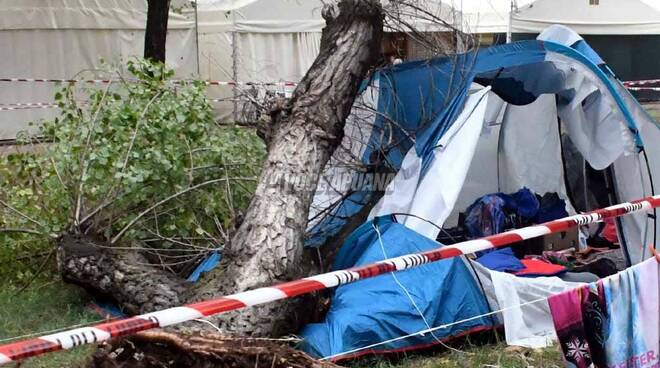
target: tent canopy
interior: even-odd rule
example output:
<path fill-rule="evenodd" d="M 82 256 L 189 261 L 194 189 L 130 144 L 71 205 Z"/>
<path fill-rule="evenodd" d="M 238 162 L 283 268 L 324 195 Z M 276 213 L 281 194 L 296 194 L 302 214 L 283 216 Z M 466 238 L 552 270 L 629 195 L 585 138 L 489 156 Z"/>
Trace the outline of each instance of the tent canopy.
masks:
<path fill-rule="evenodd" d="M 471 184 L 465 179 L 472 155 L 459 150 L 455 152 L 456 158 L 445 161 L 456 171 L 454 175 L 445 167 L 430 168 L 451 151 L 447 145 L 438 143 L 444 139 L 455 142 L 453 130 L 468 97 L 470 84 L 474 82 L 491 89 L 488 99 L 493 108 L 490 114 L 501 115 L 498 122 L 490 118 L 496 128 L 510 120 L 509 127 L 522 121 L 540 121 L 539 117 L 551 115 L 555 122 L 548 120 L 544 129 L 556 128 L 560 119 L 568 135 L 590 166 L 597 170 L 614 167 L 617 196 L 620 201 L 641 198 L 655 191 L 650 182 L 656 176 L 660 175 L 660 147 L 652 143 L 660 138 L 658 127 L 583 40 L 563 27 L 554 27 L 541 35 L 540 41 L 524 41 L 490 48 L 452 58 L 405 63 L 380 72 L 369 93 L 378 113 L 371 118 L 371 137 L 358 156 L 367 165 L 385 142 L 400 142 L 387 150 L 387 161 L 396 168 L 408 165 L 402 182 L 395 181 L 373 213 L 378 216 L 396 212 L 408 212 L 407 203 L 422 195 L 419 185 L 431 174 L 427 195 L 439 201 L 424 210 L 422 217 L 441 226 L 452 212 L 464 183 Z M 545 143 L 540 147 L 549 150 L 540 156 L 508 149 L 514 147 L 526 148 L 541 129 L 528 129 L 530 122 L 507 134 L 493 134 L 496 149 L 500 147 L 494 167 L 509 163 L 508 171 L 501 168 L 490 178 L 484 177 L 474 181 L 495 183 L 494 189 L 483 186 L 472 194 L 479 195 L 499 191 L 510 175 L 519 178 L 511 183 L 511 192 L 535 183 L 547 190 L 548 177 L 556 178 L 554 192 L 565 192 L 562 167 L 540 162 L 561 162 L 557 144 Z M 370 189 L 366 186 L 332 209 L 341 216 L 326 216 L 322 219 L 315 218 L 309 236 L 309 245 L 321 245 L 328 236 L 344 222 L 343 218 L 360 210 Z M 643 245 L 656 242 L 657 222 L 648 220 L 645 216 L 627 218 L 623 230 L 630 242 L 631 263 L 636 263 L 648 256 Z M 429 229 L 431 238 L 436 230 L 430 229 L 429 224 L 413 218 L 406 221 Z M 506 147 L 496 140 L 512 136 L 515 131 L 519 136 Z M 316 204 L 327 203 L 330 199 L 325 195 Z M 564 44 L 553 42 L 552 38 L 568 42 Z M 504 108 L 495 108 L 497 99 Z M 462 158 L 466 161 L 459 166 L 457 158 Z M 362 125 L 369 119 L 361 118 Z M 407 193 L 399 188 L 410 188 Z M 336 198 L 344 198 L 340 192 Z"/>
<path fill-rule="evenodd" d="M 0 0 L 0 29 L 4 32 L 11 30 L 25 30 L 44 29 L 61 30 L 68 29 L 91 30 L 113 30 L 117 29 L 136 30 L 144 30 L 146 26 L 147 10 L 146 0 L 52 0 L 45 2 L 41 0 L 23 0 L 19 2 L 11 0 Z M 194 27 L 194 22 L 183 15 L 171 12 L 168 23 L 168 29 L 190 29 Z"/>
<path fill-rule="evenodd" d="M 231 28 L 239 32 L 320 32 L 325 24 L 321 16 L 323 2 L 319 0 L 267 0 L 269 12 L 263 12 L 266 0 L 197 0 L 199 5 L 200 28 L 202 32 L 213 30 L 217 31 Z M 510 7 L 510 0 L 492 0 L 487 2 L 476 0 L 423 0 L 418 3 L 426 12 L 440 18 L 458 28 L 470 33 L 503 33 L 507 32 Z M 446 31 L 446 27 L 423 20 L 409 13 L 407 23 L 415 25 L 418 29 L 426 31 Z M 518 6 L 525 5 L 533 0 L 518 0 Z M 388 7 L 388 0 L 383 0 L 384 7 Z"/>
<path fill-rule="evenodd" d="M 231 31 L 247 33 L 286 33 L 309 32 L 320 32 L 325 25 L 324 21 L 321 16 L 321 10 L 324 3 L 320 0 L 308 0 L 302 1 L 290 0 L 198 0 L 199 33 L 226 32 Z"/>
<path fill-rule="evenodd" d="M 538 0 L 530 4 L 523 6 L 519 6 L 519 11 L 513 14 L 512 31 L 516 33 L 539 33 L 552 24 L 560 24 L 570 27 L 579 34 L 588 35 L 607 35 L 611 34 L 624 35 L 643 35 L 660 34 L 660 4 L 656 1 L 645 2 L 641 0 L 599 0 L 594 2 L 587 0 Z"/>

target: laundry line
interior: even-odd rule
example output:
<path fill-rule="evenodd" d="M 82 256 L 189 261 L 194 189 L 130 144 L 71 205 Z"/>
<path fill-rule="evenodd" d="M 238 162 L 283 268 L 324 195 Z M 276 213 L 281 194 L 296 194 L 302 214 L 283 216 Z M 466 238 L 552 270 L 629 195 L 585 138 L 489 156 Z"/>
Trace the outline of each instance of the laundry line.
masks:
<path fill-rule="evenodd" d="M 268 287 L 259 288 L 209 300 L 94 325 L 43 336 L 0 346 L 0 365 L 26 358 L 87 344 L 94 343 L 151 329 L 168 326 L 214 315 L 297 296 L 350 283 L 388 273 L 410 269 L 441 260 L 495 248 L 503 247 L 520 241 L 567 230 L 573 227 L 599 222 L 607 218 L 612 218 L 660 207 L 660 195 L 649 197 L 559 219 L 541 224 L 513 230 L 483 238 L 462 242 L 436 249 L 387 259 L 371 264 L 317 275 Z"/>

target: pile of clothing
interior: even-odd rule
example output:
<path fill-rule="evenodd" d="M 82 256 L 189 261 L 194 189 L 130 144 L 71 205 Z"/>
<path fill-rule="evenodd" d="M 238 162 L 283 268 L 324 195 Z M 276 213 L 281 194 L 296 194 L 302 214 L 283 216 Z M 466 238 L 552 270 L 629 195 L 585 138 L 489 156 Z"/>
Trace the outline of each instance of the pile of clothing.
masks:
<path fill-rule="evenodd" d="M 547 193 L 542 196 L 532 192 L 527 188 L 523 188 L 513 194 L 495 193 L 486 195 L 478 199 L 468 207 L 461 222 L 467 239 L 475 239 L 503 232 L 512 229 L 541 223 L 568 216 L 565 202 L 555 193 Z M 562 251 L 546 251 L 529 247 L 527 242 L 509 247 L 479 252 L 476 261 L 491 270 L 511 273 L 521 277 L 556 276 L 571 282 L 592 282 L 616 273 L 618 268 L 614 262 L 606 258 L 601 258 L 594 262 L 583 262 L 582 253 L 573 248 Z M 595 250 L 589 247 L 590 252 Z"/>

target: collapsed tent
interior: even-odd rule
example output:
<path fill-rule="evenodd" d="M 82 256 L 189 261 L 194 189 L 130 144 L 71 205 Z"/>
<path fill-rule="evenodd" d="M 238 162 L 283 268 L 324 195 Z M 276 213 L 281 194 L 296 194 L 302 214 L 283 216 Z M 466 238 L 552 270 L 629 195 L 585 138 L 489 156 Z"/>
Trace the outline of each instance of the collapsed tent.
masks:
<path fill-rule="evenodd" d="M 484 49 L 448 58 L 404 63 L 378 72 L 368 84 L 347 122 L 344 141 L 329 163 L 319 185 L 310 216 L 308 246 L 316 246 L 338 238 L 351 227 L 350 217 L 364 214 L 365 204 L 376 202 L 369 217 L 373 219 L 392 218 L 398 223 L 396 234 L 363 225 L 345 242 L 337 262 L 344 267 L 360 264 L 362 256 L 372 261 L 415 249 L 410 248 L 421 234 L 428 239 L 418 244 L 443 246 L 435 241 L 443 227 L 457 223 L 458 213 L 479 197 L 489 193 L 512 192 L 525 187 L 537 193 L 556 193 L 566 204 L 566 212 L 573 213 L 656 194 L 654 184 L 660 180 L 660 144 L 660 130 L 599 57 L 577 34 L 562 26 L 552 26 L 533 41 L 524 41 Z M 390 275 L 337 288 L 326 320 L 304 330 L 305 349 L 319 356 L 346 357 L 360 348 L 412 333 L 410 326 L 445 324 L 442 314 L 465 307 L 444 296 L 456 291 L 485 294 L 492 310 L 507 309 L 496 318 L 505 325 L 508 343 L 534 347 L 547 346 L 555 337 L 547 300 L 531 305 L 520 305 L 576 286 L 554 277 L 524 279 L 467 262 L 447 265 L 458 278 L 445 285 L 447 274 L 418 271 L 405 280 L 393 281 Z M 647 244 L 657 244 L 659 225 L 653 213 L 642 213 L 617 219 L 618 237 L 628 265 L 636 264 L 650 257 Z M 424 335 L 375 346 L 370 351 L 399 350 L 427 344 L 476 328 L 492 327 L 491 321 L 462 325 L 462 321 L 480 318 L 479 303 L 475 297 L 470 313 L 456 313 L 452 330 L 438 336 Z M 377 177 L 382 164 L 397 172 L 386 188 L 379 187 L 388 182 Z M 587 170 L 602 176 L 602 192 L 592 193 L 595 187 L 588 182 Z M 576 187 L 570 180 L 581 173 L 582 183 Z M 395 305 L 388 302 L 395 294 L 401 301 Z M 340 256 L 353 251 L 349 262 Z M 573 148 L 572 156 L 567 155 L 567 143 Z M 450 288 L 443 290 L 430 279 Z M 372 303 L 364 303 L 367 294 Z M 377 318 L 369 313 L 378 310 Z"/>
<path fill-rule="evenodd" d="M 339 287 L 333 295 L 332 306 L 324 323 L 308 325 L 302 332 L 304 349 L 316 356 L 324 357 L 362 347 L 370 343 L 383 341 L 396 337 L 415 334 L 408 339 L 395 341 L 378 347 L 382 351 L 394 351 L 425 346 L 449 337 L 493 327 L 496 323 L 495 318 L 487 316 L 470 318 L 489 313 L 487 301 L 459 257 L 425 265 L 418 268 L 361 281 L 354 287 Z M 334 265 L 334 269 L 343 269 L 373 263 L 388 258 L 437 248 L 437 243 L 395 222 L 387 216 L 365 223 L 351 235 L 342 248 Z M 416 335 L 418 331 L 445 324 L 449 326 L 423 335 Z M 405 293 L 399 288 L 405 284 Z M 355 355 L 361 355 L 364 351 L 358 351 Z M 452 323 L 466 319 L 463 323 Z M 421 312 L 425 318 L 419 318 Z"/>

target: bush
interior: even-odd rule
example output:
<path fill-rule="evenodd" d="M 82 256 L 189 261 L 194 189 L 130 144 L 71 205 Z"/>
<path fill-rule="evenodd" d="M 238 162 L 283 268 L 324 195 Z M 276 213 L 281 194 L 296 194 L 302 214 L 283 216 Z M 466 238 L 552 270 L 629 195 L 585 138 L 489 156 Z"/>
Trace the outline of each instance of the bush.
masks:
<path fill-rule="evenodd" d="M 212 108 L 206 99 L 204 84 L 195 82 L 182 84 L 169 81 L 174 73 L 161 65 L 142 61 L 130 61 L 127 66 L 129 76 L 106 87 L 79 90 L 73 85 L 66 86 L 54 96 L 62 112 L 57 119 L 42 123 L 38 135 L 23 134 L 16 152 L 0 157 L 0 194 L 2 211 L 0 219 L 4 246 L 0 252 L 0 262 L 8 260 L 20 253 L 42 252 L 53 239 L 66 232 L 85 234 L 107 244 L 178 250 L 178 259 L 187 260 L 186 254 L 196 254 L 201 250 L 221 247 L 227 239 L 236 215 L 249 204 L 265 152 L 265 147 L 253 132 L 231 126 L 221 126 L 214 121 Z M 88 96 L 86 104 L 78 101 L 80 95 Z"/>

